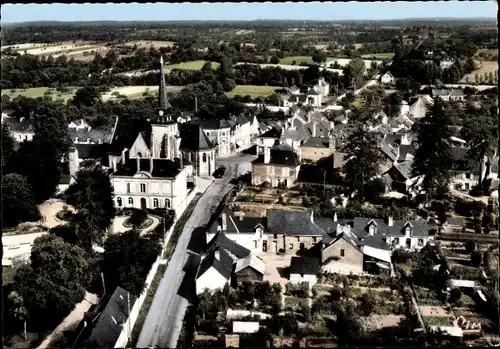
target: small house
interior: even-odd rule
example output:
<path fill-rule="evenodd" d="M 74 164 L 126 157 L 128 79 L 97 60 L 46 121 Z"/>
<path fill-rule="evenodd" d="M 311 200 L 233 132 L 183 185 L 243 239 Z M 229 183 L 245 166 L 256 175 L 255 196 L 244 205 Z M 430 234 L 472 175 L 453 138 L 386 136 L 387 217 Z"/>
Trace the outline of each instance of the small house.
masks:
<path fill-rule="evenodd" d="M 320 271 L 320 263 L 319 259 L 312 257 L 295 257 L 295 256 L 291 258 L 291 263 L 289 269 L 289 279 L 291 283 L 296 284 L 303 282 L 308 282 L 310 286 L 316 284 L 317 280 L 317 275 Z"/>
<path fill-rule="evenodd" d="M 381 76 L 380 80 L 382 84 L 393 84 L 395 82 L 395 78 L 389 71 L 387 72 Z"/>

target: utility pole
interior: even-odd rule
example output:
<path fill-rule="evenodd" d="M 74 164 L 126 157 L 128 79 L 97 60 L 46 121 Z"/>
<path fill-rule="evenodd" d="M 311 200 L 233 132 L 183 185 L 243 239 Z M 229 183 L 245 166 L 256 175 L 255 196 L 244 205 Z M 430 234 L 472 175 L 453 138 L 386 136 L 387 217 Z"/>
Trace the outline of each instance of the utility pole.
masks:
<path fill-rule="evenodd" d="M 195 94 L 195 112 L 199 111 L 198 110 L 197 100 L 197 96 Z"/>
<path fill-rule="evenodd" d="M 128 331 L 127 336 L 128 342 L 130 342 L 131 334 L 131 316 L 130 311 L 131 313 L 130 306 L 130 294 L 127 290 L 127 300 L 128 318 Z"/>
<path fill-rule="evenodd" d="M 326 193 L 326 171 L 327 170 L 323 169 L 323 178 L 324 176 L 323 180 L 324 178 L 323 185 L 323 194 L 325 197 Z"/>
<path fill-rule="evenodd" d="M 106 290 L 104 276 L 103 272 L 101 272 L 101 277 L 103 288 L 104 294 L 106 294 Z"/>

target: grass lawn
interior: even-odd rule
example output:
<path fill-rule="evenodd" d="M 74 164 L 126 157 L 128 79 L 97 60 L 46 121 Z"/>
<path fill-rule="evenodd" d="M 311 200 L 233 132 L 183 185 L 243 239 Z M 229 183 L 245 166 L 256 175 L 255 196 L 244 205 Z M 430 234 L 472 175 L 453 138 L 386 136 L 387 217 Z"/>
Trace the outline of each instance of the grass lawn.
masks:
<path fill-rule="evenodd" d="M 198 60 L 196 61 L 183 62 L 176 64 L 166 65 L 165 68 L 168 69 L 174 69 L 195 70 L 201 70 L 206 61 L 202 60 Z M 213 70 L 214 69 L 216 69 L 220 64 L 216 62 L 211 62 Z"/>
<path fill-rule="evenodd" d="M 3 266 L 2 269 L 2 274 L 3 284 L 6 285 L 12 283 L 16 272 L 16 269 L 8 266 Z"/>
<path fill-rule="evenodd" d="M 276 86 L 267 86 L 245 85 L 238 85 L 231 91 L 225 94 L 230 98 L 231 98 L 237 95 L 244 96 L 249 95 L 253 99 L 260 97 L 266 97 L 271 95 L 275 93 L 275 89 L 276 90 L 280 88 Z"/>
<path fill-rule="evenodd" d="M 370 59 L 374 57 L 375 57 L 378 59 L 389 59 L 393 57 L 394 53 L 392 52 L 385 52 L 387 53 L 382 53 L 370 54 L 362 55 L 362 58 L 366 58 Z"/>
<path fill-rule="evenodd" d="M 69 99 L 73 97 L 75 93 L 77 88 L 73 87 L 69 87 L 70 91 L 66 93 L 62 93 L 53 89 L 46 87 L 35 87 L 37 88 L 19 89 L 3 89 L 1 95 L 8 95 L 12 99 L 18 96 L 22 96 L 32 98 L 43 97 L 47 91 L 51 92 L 50 96 L 54 99 L 59 100 L 65 100 Z"/>
<path fill-rule="evenodd" d="M 306 62 L 310 64 L 313 63 L 312 56 L 288 56 L 290 57 L 285 57 L 281 59 L 280 60 L 280 64 L 282 64 L 291 65 L 295 60 L 297 65 L 301 64 L 302 62 Z"/>
<path fill-rule="evenodd" d="M 450 326 L 453 324 L 453 320 L 451 317 L 447 316 L 424 316 L 423 319 L 426 326 Z"/>

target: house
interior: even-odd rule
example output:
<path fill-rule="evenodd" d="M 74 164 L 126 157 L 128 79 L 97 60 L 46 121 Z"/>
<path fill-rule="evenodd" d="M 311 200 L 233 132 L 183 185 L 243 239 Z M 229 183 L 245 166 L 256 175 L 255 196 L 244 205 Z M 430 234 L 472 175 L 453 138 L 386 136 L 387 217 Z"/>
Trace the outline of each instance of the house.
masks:
<path fill-rule="evenodd" d="M 223 232 L 226 237 L 249 250 L 253 252 L 267 252 L 267 236 L 265 233 L 265 222 L 263 218 L 257 217 L 245 217 L 242 212 L 234 212 L 227 206 L 223 208 L 223 209 L 220 215 L 208 229 L 207 232 L 207 242 L 212 240 L 218 232 Z"/>
<path fill-rule="evenodd" d="M 454 61 L 450 60 L 441 60 L 440 63 L 440 67 L 442 70 L 450 68 L 454 63 Z"/>
<path fill-rule="evenodd" d="M 314 87 L 315 90 L 320 93 L 323 98 L 326 97 L 330 94 L 330 84 L 323 78 L 319 78 L 321 79 L 318 79 Z"/>
<path fill-rule="evenodd" d="M 412 196 L 416 195 L 419 191 L 419 186 L 421 182 L 422 177 L 413 177 L 411 174 L 413 161 L 409 160 L 404 162 L 396 163 L 384 174 L 382 175 L 382 179 L 387 185 L 386 192 L 393 191 L 398 192 L 404 194 L 411 194 Z"/>
<path fill-rule="evenodd" d="M 461 190 L 469 191 L 479 183 L 479 176 L 484 178 L 486 171 L 485 162 L 480 173 L 481 167 L 478 161 L 469 158 L 467 152 L 467 148 L 459 147 L 451 147 L 451 153 L 453 161 L 453 168 L 451 171 L 450 188 Z"/>
<path fill-rule="evenodd" d="M 29 141 L 33 139 L 35 132 L 34 120 L 31 118 L 27 118 L 23 117 L 19 118 L 11 117 L 5 117 L 3 120 L 3 124 L 7 127 L 10 133 L 14 140 L 18 142 Z"/>
<path fill-rule="evenodd" d="M 201 261 L 196 278 L 196 293 L 199 294 L 203 292 L 207 289 L 211 291 L 222 288 L 227 284 L 231 282 L 231 277 L 233 273 L 234 264 L 238 261 L 250 255 L 250 250 L 249 250 L 226 237 L 223 232 L 218 232 L 208 244 L 204 252 L 201 256 Z"/>
<path fill-rule="evenodd" d="M 252 144 L 252 142 L 258 135 L 258 121 L 255 116 L 246 116 L 242 114 L 236 116 L 230 116 L 229 120 L 232 125 L 231 136 L 231 144 L 234 150 L 236 150 L 248 147 Z"/>
<path fill-rule="evenodd" d="M 234 321 L 232 327 L 232 332 L 235 333 L 256 333 L 258 332 L 260 327 L 259 322 L 241 321 Z"/>
<path fill-rule="evenodd" d="M 84 119 L 78 121 L 72 122 L 68 124 L 68 131 L 72 140 L 74 144 L 96 144 L 111 143 L 115 131 L 118 124 L 119 118 L 117 117 L 115 121 L 115 124 L 112 130 L 98 129 L 91 128 Z"/>
<path fill-rule="evenodd" d="M 300 146 L 310 138 L 313 137 L 329 137 L 331 131 L 334 127 L 333 122 L 325 121 L 311 121 L 296 127 L 298 126 L 289 126 L 289 122 L 286 122 L 281 134 L 280 141 L 281 144 L 287 144 L 291 146 L 295 151 L 299 150 Z"/>
<path fill-rule="evenodd" d="M 230 121 L 221 119 L 217 119 L 215 120 L 192 120 L 191 123 L 198 123 L 212 143 L 216 146 L 216 156 L 221 157 L 226 157 L 230 156 L 232 151 L 234 151 L 234 146 L 232 146 L 232 125 Z"/>
<path fill-rule="evenodd" d="M 288 99 L 283 101 L 283 107 L 289 107 L 297 105 L 306 105 L 311 106 L 317 108 L 321 107 L 322 101 L 322 92 L 318 92 L 316 88 L 309 88 L 305 93 L 301 93 L 296 90 L 290 90 L 291 94 Z"/>
<path fill-rule="evenodd" d="M 257 137 L 257 148 L 258 154 L 263 154 L 265 148 L 270 148 L 274 146 L 279 144 L 279 142 L 281 135 L 282 130 L 281 126 L 274 125 L 276 126 L 272 126 L 267 130 Z"/>
<path fill-rule="evenodd" d="M 88 129 L 90 129 L 90 127 L 87 122 L 83 119 L 78 120 L 74 121 L 73 121 L 68 124 L 68 128 L 71 130 Z"/>
<path fill-rule="evenodd" d="M 323 219 L 318 217 L 315 222 L 313 213 L 305 211 L 295 211 L 267 210 L 266 225 L 267 239 L 269 247 L 268 253 L 282 253 L 293 254 L 299 251 L 305 252 L 321 240 L 326 232 L 323 226 L 328 224 Z"/>
<path fill-rule="evenodd" d="M 254 255 L 249 255 L 244 258 L 237 261 L 235 265 L 233 277 L 233 283 L 236 284 L 243 282 L 262 282 L 265 274 L 266 265 L 260 258 Z"/>
<path fill-rule="evenodd" d="M 86 338 L 82 340 L 82 347 L 119 348 L 126 346 L 131 335 L 131 332 L 139 312 L 139 307 L 136 296 L 123 288 L 118 286 L 101 312 L 89 312 L 85 313 L 85 332 L 87 332 Z"/>
<path fill-rule="evenodd" d="M 303 282 L 308 282 L 310 286 L 312 286 L 317 283 L 317 274 L 321 271 L 320 267 L 320 263 L 318 259 L 313 257 L 298 257 L 294 256 L 291 259 L 289 270 L 289 279 L 292 284 L 297 284 Z"/>
<path fill-rule="evenodd" d="M 273 148 L 265 147 L 264 150 L 264 154 L 259 155 L 258 158 L 252 161 L 252 185 L 257 186 L 265 182 L 269 183 L 273 187 L 283 186 L 287 188 L 292 186 L 297 179 L 300 167 L 300 161 L 299 157 L 290 146 L 285 144 L 272 147 Z"/>
<path fill-rule="evenodd" d="M 203 131 L 200 125 L 186 123 L 179 125 L 179 128 L 181 140 L 179 147 L 183 160 L 188 161 L 193 164 L 194 175 L 199 176 L 211 176 L 216 169 L 216 161 L 215 156 L 216 148 Z"/>
<path fill-rule="evenodd" d="M 389 71 L 387 72 L 381 76 L 380 80 L 382 84 L 393 84 L 395 83 L 395 79 L 393 75 Z"/>
<path fill-rule="evenodd" d="M 332 157 L 335 152 L 335 141 L 334 137 L 330 136 L 331 137 L 312 137 L 310 138 L 300 146 L 300 152 L 302 160 L 309 160 L 315 162 Z"/>
<path fill-rule="evenodd" d="M 351 227 L 338 222 L 334 232 L 324 236 L 321 244 L 320 242 L 322 271 L 333 273 L 346 274 L 356 274 L 358 275 L 363 273 L 363 265 L 364 255 L 357 238 L 351 231 Z"/>
<path fill-rule="evenodd" d="M 187 205 L 187 174 L 193 170 L 188 166 L 181 168 L 181 164 L 177 161 L 173 161 L 168 159 L 140 158 L 132 159 L 128 158 L 128 150 L 124 150 L 121 163 L 113 163 L 113 172 L 110 176 L 111 183 L 114 190 L 114 201 L 117 208 L 134 207 L 139 209 L 156 208 L 163 208 L 174 210 L 179 217 L 182 213 Z"/>
<path fill-rule="evenodd" d="M 403 248 L 407 250 L 419 250 L 432 240 L 428 233 L 428 226 L 426 220 L 394 220 L 391 216 L 387 220 L 356 217 L 353 221 L 353 232 L 362 242 L 369 237 L 375 237 L 389 246 L 393 249 L 399 248 Z M 370 238 L 366 241 L 372 243 L 375 238 Z"/>
<path fill-rule="evenodd" d="M 69 175 L 76 178 L 76 174 L 80 167 L 83 162 L 88 163 L 97 163 L 106 166 L 108 165 L 107 162 L 108 159 L 107 154 L 109 148 L 109 144 L 75 144 L 70 147 L 68 152 L 69 166 Z"/>
<path fill-rule="evenodd" d="M 465 99 L 465 95 L 463 90 L 459 89 L 433 89 L 432 92 L 432 97 L 434 98 L 439 97 L 444 101 L 464 101 Z"/>

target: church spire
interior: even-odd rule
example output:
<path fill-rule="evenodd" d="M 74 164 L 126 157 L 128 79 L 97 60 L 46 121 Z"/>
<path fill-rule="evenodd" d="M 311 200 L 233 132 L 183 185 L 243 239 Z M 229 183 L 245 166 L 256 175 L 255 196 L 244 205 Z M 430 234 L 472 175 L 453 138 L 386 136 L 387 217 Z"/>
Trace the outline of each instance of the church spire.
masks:
<path fill-rule="evenodd" d="M 160 79 L 159 92 L 158 109 L 159 111 L 163 111 L 163 114 L 166 110 L 167 109 L 171 107 L 171 106 L 168 100 L 167 94 L 165 77 L 163 60 L 163 56 L 161 56 L 160 59 Z"/>

